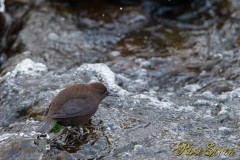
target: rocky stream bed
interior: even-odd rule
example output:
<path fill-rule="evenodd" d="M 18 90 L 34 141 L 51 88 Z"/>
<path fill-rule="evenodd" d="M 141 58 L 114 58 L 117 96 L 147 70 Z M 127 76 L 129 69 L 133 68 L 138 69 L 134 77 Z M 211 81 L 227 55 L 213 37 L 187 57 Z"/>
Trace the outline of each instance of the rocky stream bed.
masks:
<path fill-rule="evenodd" d="M 133 160 L 148 159 L 240 159 L 240 9 L 240 2 L 236 0 L 210 0 L 168 1 L 162 0 L 148 1 L 132 0 L 106 1 L 94 0 L 90 1 L 58 0 L 7 0 L 5 4 L 5 11 L 0 13 L 0 140 L 0 159 L 15 159 L 19 160 L 48 159 L 125 159 Z M 39 137 L 35 131 L 37 127 L 41 125 L 45 111 L 52 99 L 56 94 L 70 84 L 100 82 L 105 84 L 110 91 L 119 94 L 118 98 L 107 97 L 101 104 L 97 112 L 90 122 L 82 127 L 83 136 L 81 140 L 70 128 L 63 128 L 57 133 L 51 133 L 46 137 Z"/>

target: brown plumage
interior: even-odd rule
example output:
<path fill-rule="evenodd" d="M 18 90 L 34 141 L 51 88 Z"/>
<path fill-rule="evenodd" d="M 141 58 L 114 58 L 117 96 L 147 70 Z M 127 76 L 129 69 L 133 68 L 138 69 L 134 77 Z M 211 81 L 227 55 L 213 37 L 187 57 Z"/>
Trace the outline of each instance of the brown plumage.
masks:
<path fill-rule="evenodd" d="M 66 87 L 64 90 L 60 91 L 50 104 L 46 112 L 44 121 L 44 125 L 39 128 L 38 132 L 44 133 L 48 133 L 51 129 L 54 124 L 57 123 L 64 126 L 78 126 L 84 123 L 88 122 L 95 113 L 97 110 L 99 105 L 104 98 L 111 95 L 108 91 L 106 87 L 101 83 L 92 83 L 88 84 L 77 84 Z"/>

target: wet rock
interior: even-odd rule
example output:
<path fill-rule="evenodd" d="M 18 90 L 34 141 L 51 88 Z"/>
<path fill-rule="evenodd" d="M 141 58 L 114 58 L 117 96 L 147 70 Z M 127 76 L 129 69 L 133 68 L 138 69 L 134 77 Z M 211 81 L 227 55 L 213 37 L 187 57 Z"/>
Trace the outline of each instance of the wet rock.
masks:
<path fill-rule="evenodd" d="M 114 51 L 110 52 L 110 55 L 114 57 L 116 57 L 120 55 L 121 53 L 118 51 Z"/>
<path fill-rule="evenodd" d="M 206 91 L 202 93 L 202 96 L 206 98 L 207 99 L 215 99 L 217 97 L 210 91 Z"/>
<path fill-rule="evenodd" d="M 1 154 L 3 159 L 22 159 L 20 160 L 27 159 L 35 159 L 37 157 L 41 157 L 42 153 L 39 153 L 37 149 L 37 146 L 35 145 L 33 140 L 29 140 L 19 139 L 18 142 L 9 142 L 9 145 L 11 145 L 11 150 L 7 150 L 10 148 L 6 147 L 3 147 L 3 146 L 0 148 L 6 148 L 0 151 L 2 152 Z"/>
<path fill-rule="evenodd" d="M 134 148 L 134 152 L 133 150 L 134 154 L 139 154 L 144 151 L 144 147 L 141 145 L 135 145 Z"/>
<path fill-rule="evenodd" d="M 17 120 L 16 118 L 18 117 L 25 116 L 30 108 L 34 105 L 34 102 L 36 97 L 30 94 L 35 92 L 34 90 L 32 91 L 24 89 L 22 88 L 26 86 L 34 83 L 35 82 L 30 79 L 29 80 L 29 76 L 33 76 L 40 77 L 47 72 L 47 68 L 44 64 L 38 63 L 36 63 L 29 59 L 26 59 L 17 65 L 13 71 L 9 72 L 4 76 L 0 77 L 1 89 L 3 91 L 0 95 L 1 99 L 2 118 L 0 123 L 2 127 L 3 126 L 8 125 L 8 124 Z M 28 96 L 28 100 L 24 101 L 20 101 L 22 97 L 24 99 Z M 11 97 L 15 94 L 19 94 L 21 95 L 16 95 L 13 97 Z"/>
<path fill-rule="evenodd" d="M 217 116 L 221 110 L 222 109 L 221 105 L 217 104 L 219 105 L 214 106 L 214 107 L 211 112 L 211 113 L 213 116 Z"/>
<path fill-rule="evenodd" d="M 5 62 L 7 58 L 5 54 L 1 53 L 0 56 L 0 67 L 3 63 L 4 62 Z"/>
<path fill-rule="evenodd" d="M 0 0 L 0 12 L 4 12 L 5 10 L 4 0 Z"/>
<path fill-rule="evenodd" d="M 231 135 L 231 129 L 226 127 L 220 127 L 218 130 L 220 135 L 225 136 L 229 135 L 230 133 Z"/>
<path fill-rule="evenodd" d="M 185 88 L 187 91 L 196 92 L 199 88 L 200 90 L 200 86 L 197 84 L 193 85 L 195 84 L 191 85 L 188 85 L 184 86 L 184 90 Z"/>
<path fill-rule="evenodd" d="M 50 33 L 48 36 L 49 39 L 55 41 L 56 41 L 60 38 L 59 37 L 56 33 Z"/>
<path fill-rule="evenodd" d="M 119 99 L 110 99 L 106 98 L 100 106 L 99 110 L 92 120 L 91 128 L 83 128 L 83 140 L 77 142 L 72 133 L 63 131 L 53 139 L 50 138 L 50 143 L 57 143 L 54 145 L 50 144 L 44 139 L 38 139 L 38 145 L 32 147 L 35 157 L 41 157 L 44 153 L 44 157 L 53 157 L 84 158 L 82 157 L 96 158 L 100 156 L 107 158 L 116 157 L 135 158 L 139 156 L 148 157 L 167 157 L 172 154 L 171 149 L 171 143 L 175 141 L 180 141 L 187 140 L 189 136 L 196 140 L 202 138 L 203 143 L 208 141 L 210 136 L 214 137 L 214 132 L 207 132 L 207 136 L 197 131 L 196 126 L 199 128 L 210 128 L 219 132 L 221 136 L 230 135 L 232 132 L 224 128 L 218 127 L 210 113 L 206 113 L 206 107 L 199 107 L 199 104 L 191 106 L 190 102 L 183 104 L 179 107 L 177 104 L 183 101 L 181 98 L 169 98 L 175 94 L 170 94 L 162 101 L 158 99 L 158 92 L 146 90 L 144 93 L 136 93 L 141 90 L 133 89 L 129 86 L 127 91 L 116 84 L 120 77 L 123 81 L 129 80 L 124 75 L 116 74 L 106 65 L 101 63 L 93 64 L 84 64 L 78 67 L 71 69 L 68 73 L 48 71 L 46 65 L 33 61 L 29 59 L 25 59 L 16 66 L 14 70 L 1 77 L 2 90 L 1 95 L 3 97 L 1 102 L 5 107 L 7 103 L 17 106 L 15 110 L 12 107 L 11 114 L 16 119 L 2 118 L 3 127 L 0 131 L 5 134 L 18 134 L 18 132 L 25 132 L 37 127 L 36 123 L 30 122 L 28 127 L 25 126 L 24 119 L 21 125 L 17 122 L 19 118 L 17 114 L 21 108 L 21 113 L 25 113 L 21 117 L 29 119 L 35 119 L 33 115 L 42 114 L 49 103 L 51 99 L 55 95 L 68 84 L 77 83 L 87 83 L 93 81 L 101 81 L 106 84 L 109 89 L 116 92 L 120 95 Z M 223 115 L 231 114 L 232 110 L 228 110 L 224 111 L 218 111 L 218 114 L 214 114 L 220 120 L 225 124 L 231 124 L 231 117 L 227 120 Z M 28 136 L 22 143 L 30 143 L 32 138 L 35 142 L 37 140 L 31 136 Z M 12 99 L 13 95 L 18 95 L 19 100 L 16 102 Z M 7 148 L 5 153 L 12 153 L 11 149 Z M 27 98 L 37 93 L 38 96 L 31 98 Z M 19 83 L 20 79 L 24 79 L 24 83 Z M 138 144 L 144 144 L 149 143 L 150 145 L 144 146 Z M 157 147 L 164 145 L 165 149 Z M 14 91 L 10 92 L 7 86 Z M 5 114 L 11 112 L 6 110 Z M 49 81 L 55 84 L 48 84 Z M 212 141 L 219 141 L 216 138 Z M 46 146 L 49 146 L 47 153 Z M 31 75 L 31 79 L 26 78 Z M 74 145 L 71 149 L 70 144 Z M 55 135 L 51 133 L 50 137 Z M 22 144 L 17 147 L 21 148 Z M 4 145 L 1 141 L 0 145 Z M 38 85 L 40 81 L 41 85 Z"/>

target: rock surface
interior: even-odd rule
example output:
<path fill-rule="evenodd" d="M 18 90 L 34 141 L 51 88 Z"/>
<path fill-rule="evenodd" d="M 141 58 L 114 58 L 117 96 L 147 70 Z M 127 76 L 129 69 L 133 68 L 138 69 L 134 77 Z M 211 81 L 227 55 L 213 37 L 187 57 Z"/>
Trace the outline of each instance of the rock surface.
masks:
<path fill-rule="evenodd" d="M 138 6 L 120 6 L 103 2 L 106 10 L 98 9 L 95 15 L 90 8 L 83 8 L 86 2 L 75 8 L 66 2 L 42 1 L 36 8 L 32 9 L 24 26 L 17 35 L 15 43 L 25 46 L 9 59 L 1 66 L 0 81 L 0 154 L 2 159 L 22 159 L 26 160 L 39 159 L 209 159 L 206 145 L 214 145 L 214 148 L 227 148 L 235 154 L 214 154 L 209 158 L 216 159 L 240 159 L 239 140 L 240 111 L 239 104 L 240 93 L 239 78 L 240 69 L 239 60 L 239 21 L 235 21 L 239 17 L 238 1 L 229 2 L 229 8 L 217 8 L 219 4 L 215 0 L 208 4 L 218 4 L 218 5 L 204 8 L 198 7 L 208 13 L 200 12 L 200 22 L 211 14 L 215 14 L 214 25 L 207 27 L 203 25 L 194 24 L 190 30 L 185 30 L 189 26 L 186 21 L 188 14 L 184 13 L 177 16 L 176 22 L 177 26 L 171 26 L 172 19 L 168 20 L 159 18 L 154 20 L 155 16 L 151 17 Z M 119 98 L 107 98 L 102 102 L 98 111 L 89 123 L 81 127 L 83 135 L 80 139 L 74 128 L 63 128 L 57 133 L 52 133 L 45 137 L 39 136 L 35 131 L 37 127 L 41 125 L 44 112 L 55 95 L 68 85 L 78 83 L 86 83 L 99 81 L 105 84 L 110 91 L 118 94 Z M 186 151 L 181 154 L 181 149 L 175 147 L 191 144 L 195 152 Z M 223 25 L 219 20 L 226 20 Z M 184 24 L 179 22 L 185 18 Z M 160 14 L 159 9 L 155 15 Z M 217 1 L 225 4 L 224 1 Z M 158 22 L 163 19 L 163 23 Z M 198 25 L 197 29 L 193 26 Z"/>

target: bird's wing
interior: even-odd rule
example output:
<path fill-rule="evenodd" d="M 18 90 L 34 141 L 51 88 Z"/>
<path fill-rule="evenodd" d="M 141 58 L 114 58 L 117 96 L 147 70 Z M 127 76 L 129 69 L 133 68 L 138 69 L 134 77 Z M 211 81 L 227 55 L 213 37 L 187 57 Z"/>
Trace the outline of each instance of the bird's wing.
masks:
<path fill-rule="evenodd" d="M 63 105 L 62 105 L 60 110 L 58 110 L 53 116 L 52 114 L 52 118 L 56 119 L 59 118 L 70 118 L 79 116 L 83 116 L 94 113 L 96 108 L 94 106 L 96 105 L 92 104 L 90 106 L 90 104 L 85 97 L 84 99 L 74 99 L 70 100 Z"/>

